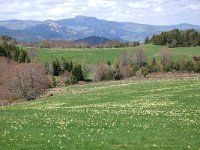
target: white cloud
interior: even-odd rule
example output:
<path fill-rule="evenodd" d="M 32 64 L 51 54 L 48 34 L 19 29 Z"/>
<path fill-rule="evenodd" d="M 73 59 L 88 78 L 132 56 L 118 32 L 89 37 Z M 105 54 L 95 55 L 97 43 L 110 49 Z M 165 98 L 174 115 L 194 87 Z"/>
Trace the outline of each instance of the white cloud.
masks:
<path fill-rule="evenodd" d="M 116 5 L 116 1 L 108 0 L 88 0 L 88 7 L 93 8 L 111 8 L 115 6 Z"/>
<path fill-rule="evenodd" d="M 157 7 L 153 10 L 158 13 L 163 12 L 163 8 L 159 7 Z"/>
<path fill-rule="evenodd" d="M 181 0 L 177 1 L 171 0 L 6 0 L 4 1 L 2 0 L 0 7 L 0 20 L 13 19 L 30 19 L 43 20 L 52 19 L 54 20 L 58 19 L 71 18 L 77 15 L 93 16 L 98 18 L 103 19 L 118 21 L 134 22 L 139 21 L 139 23 L 160 24 L 174 24 L 178 23 L 185 22 L 196 24 L 200 24 L 199 20 L 200 6 L 200 0 Z"/>
<path fill-rule="evenodd" d="M 140 2 L 130 2 L 129 5 L 131 8 L 140 9 L 148 8 L 151 7 L 151 4 L 145 1 L 144 2 L 142 1 Z"/>
<path fill-rule="evenodd" d="M 200 12 L 200 4 L 191 4 L 189 5 L 184 7 L 184 9 L 195 10 L 199 10 Z"/>

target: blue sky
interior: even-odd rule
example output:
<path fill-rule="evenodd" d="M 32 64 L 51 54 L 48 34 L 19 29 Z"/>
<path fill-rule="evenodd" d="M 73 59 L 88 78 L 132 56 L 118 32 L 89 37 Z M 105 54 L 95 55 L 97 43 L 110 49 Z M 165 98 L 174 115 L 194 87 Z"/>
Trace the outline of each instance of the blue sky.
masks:
<path fill-rule="evenodd" d="M 45 20 L 50 19 L 55 20 L 68 18 L 72 18 L 77 15 L 92 16 L 102 19 L 115 21 L 132 22 L 147 24 L 160 25 L 167 25 L 183 23 L 188 23 L 200 25 L 200 0 L 0 0 L 0 20 L 19 19 Z"/>

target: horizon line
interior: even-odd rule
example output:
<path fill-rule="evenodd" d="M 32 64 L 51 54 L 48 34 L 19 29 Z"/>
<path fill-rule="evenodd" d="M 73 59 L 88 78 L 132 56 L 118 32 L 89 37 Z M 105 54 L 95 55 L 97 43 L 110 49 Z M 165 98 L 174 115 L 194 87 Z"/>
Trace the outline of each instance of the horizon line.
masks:
<path fill-rule="evenodd" d="M 116 21 L 104 19 L 100 19 L 96 17 L 92 16 L 91 16 L 78 15 L 73 17 L 71 18 L 52 19 L 39 20 L 29 19 L 10 19 L 0 20 L 0 22 L 7 21 L 33 21 L 44 22 L 49 20 L 52 21 L 65 20 L 70 19 L 74 19 L 78 17 L 92 18 L 96 18 L 97 20 L 101 20 L 111 22 L 126 23 L 130 23 L 144 25 L 159 26 L 168 26 L 181 25 L 185 24 L 189 25 L 200 26 L 200 23 L 199 25 L 197 24 L 188 23 L 184 22 L 176 24 L 151 24 L 145 23 L 147 24 L 143 23 L 133 22 L 120 21 Z"/>

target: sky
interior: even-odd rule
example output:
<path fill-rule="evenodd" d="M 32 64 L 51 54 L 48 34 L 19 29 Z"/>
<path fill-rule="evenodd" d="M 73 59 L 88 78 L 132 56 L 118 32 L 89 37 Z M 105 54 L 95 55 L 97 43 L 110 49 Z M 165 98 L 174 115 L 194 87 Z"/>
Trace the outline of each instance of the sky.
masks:
<path fill-rule="evenodd" d="M 126 22 L 132 22 L 145 24 L 160 25 L 168 25 L 184 23 L 188 23 L 193 24 L 200 25 L 200 0 L 0 0 L 0 20 L 20 19 L 21 20 L 40 20 L 44 21 L 49 19 L 54 20 L 72 18 L 78 15 L 97 17 L 97 18 L 102 19 L 113 21 Z"/>

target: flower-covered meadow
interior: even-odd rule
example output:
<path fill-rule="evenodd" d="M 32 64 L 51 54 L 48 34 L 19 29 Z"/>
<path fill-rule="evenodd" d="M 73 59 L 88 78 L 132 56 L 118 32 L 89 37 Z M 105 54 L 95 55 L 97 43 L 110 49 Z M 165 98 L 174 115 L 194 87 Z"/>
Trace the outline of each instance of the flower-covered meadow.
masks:
<path fill-rule="evenodd" d="M 200 79 L 171 79 L 166 80 L 134 81 L 109 82 L 87 85 L 81 85 L 65 87 L 64 92 L 48 98 L 45 98 L 31 102 L 0 108 L 0 149 L 88 149 L 178 149 L 200 149 Z"/>

